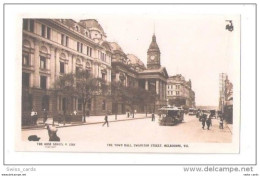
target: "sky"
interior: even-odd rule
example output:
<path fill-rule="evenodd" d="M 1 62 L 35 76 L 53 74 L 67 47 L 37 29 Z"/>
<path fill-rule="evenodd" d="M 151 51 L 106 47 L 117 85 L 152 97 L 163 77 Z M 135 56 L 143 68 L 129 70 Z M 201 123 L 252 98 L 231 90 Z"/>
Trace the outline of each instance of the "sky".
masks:
<path fill-rule="evenodd" d="M 147 51 L 152 39 L 153 32 L 155 33 L 158 45 L 161 52 L 161 65 L 166 67 L 169 76 L 177 74 L 182 74 L 186 80 L 192 79 L 192 88 L 195 92 L 195 97 L 196 105 L 201 105 L 218 106 L 219 90 L 219 73 L 227 73 L 231 82 L 239 76 L 237 70 L 240 66 L 235 64 L 235 60 L 239 59 L 239 16 L 215 15 L 211 14 L 205 15 L 198 14 L 190 15 L 171 14 L 163 13 L 158 14 L 154 13 L 122 13 L 118 15 L 112 12 L 108 14 L 103 14 L 87 15 L 86 18 L 93 18 L 98 20 L 107 35 L 107 41 L 118 43 L 126 54 L 134 54 L 146 64 L 147 62 Z M 224 20 L 233 20 L 234 30 L 231 32 L 225 29 L 226 24 L 229 24 Z"/>

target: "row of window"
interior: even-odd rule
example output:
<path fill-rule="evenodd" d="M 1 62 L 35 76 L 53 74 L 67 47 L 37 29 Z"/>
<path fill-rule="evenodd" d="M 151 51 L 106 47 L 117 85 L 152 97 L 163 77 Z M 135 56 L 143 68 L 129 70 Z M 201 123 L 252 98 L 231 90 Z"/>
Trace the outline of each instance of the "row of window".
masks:
<path fill-rule="evenodd" d="M 168 91 L 168 97 L 170 95 L 174 95 L 174 93 L 175 91 Z M 181 92 L 177 91 L 176 92 L 176 96 L 180 95 L 180 93 Z"/>
<path fill-rule="evenodd" d="M 180 85 L 172 85 L 168 85 L 168 89 L 173 89 L 174 86 L 175 86 L 176 89 L 180 89 Z"/>
<path fill-rule="evenodd" d="M 30 85 L 30 73 L 27 73 L 23 72 L 22 75 L 22 83 L 23 87 L 29 87 Z M 47 89 L 47 76 L 40 76 L 40 88 L 43 89 Z"/>
<path fill-rule="evenodd" d="M 23 29 L 31 32 L 35 32 L 34 29 L 35 27 L 34 20 L 28 19 L 24 19 L 23 24 Z M 51 39 L 51 28 L 43 24 L 41 24 L 41 36 L 48 39 Z M 68 47 L 69 47 L 69 37 L 67 35 L 63 34 L 61 34 L 61 42 L 60 40 L 61 45 Z M 83 53 L 83 43 L 79 42 L 77 42 L 77 51 Z M 92 57 L 92 48 L 88 46 L 86 46 L 86 54 L 91 57 Z"/>
<path fill-rule="evenodd" d="M 105 62 L 106 62 L 106 54 L 98 50 L 98 58 Z"/>
<path fill-rule="evenodd" d="M 30 60 L 29 53 L 25 52 L 23 53 L 22 62 L 24 66 L 30 66 L 31 64 L 30 65 Z M 43 56 L 40 56 L 40 69 L 47 69 L 47 58 Z M 62 60 L 60 63 L 60 73 L 63 74 L 65 73 L 65 64 Z M 76 71 L 80 70 L 80 67 L 76 67 Z M 86 69 L 91 69 L 89 68 L 88 68 Z"/>
<path fill-rule="evenodd" d="M 23 71 L 22 76 L 22 82 L 23 86 L 28 87 L 30 86 L 30 74 L 28 73 L 24 73 Z M 45 76 L 40 76 L 40 88 L 42 89 L 46 89 L 47 87 L 47 77 Z M 65 64 L 64 62 L 60 62 L 60 73 L 63 74 L 65 73 Z M 105 82 L 106 81 L 107 77 L 106 73 L 102 73 L 102 78 Z M 46 67 L 46 63 L 42 62 L 41 63 L 41 67 L 47 68 Z M 77 66 L 76 68 L 76 72 L 80 71 L 82 68 Z"/>

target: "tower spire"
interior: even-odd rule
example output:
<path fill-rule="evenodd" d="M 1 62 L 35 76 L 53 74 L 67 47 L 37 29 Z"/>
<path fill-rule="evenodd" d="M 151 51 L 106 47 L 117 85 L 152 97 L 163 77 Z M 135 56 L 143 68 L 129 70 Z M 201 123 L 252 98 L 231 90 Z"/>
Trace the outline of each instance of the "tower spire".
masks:
<path fill-rule="evenodd" d="M 153 31 L 153 35 L 155 35 L 155 21 L 154 23 L 153 21 L 154 25 L 153 28 L 154 26 Z"/>

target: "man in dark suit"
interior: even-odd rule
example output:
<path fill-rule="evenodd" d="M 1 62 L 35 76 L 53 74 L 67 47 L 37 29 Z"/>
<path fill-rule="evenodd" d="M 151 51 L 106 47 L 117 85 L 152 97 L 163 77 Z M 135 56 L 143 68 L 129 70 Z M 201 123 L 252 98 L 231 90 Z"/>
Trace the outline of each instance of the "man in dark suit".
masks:
<path fill-rule="evenodd" d="M 107 112 L 104 119 L 105 120 L 104 124 L 102 125 L 103 127 L 106 123 L 108 128 L 109 127 L 108 118 Z"/>

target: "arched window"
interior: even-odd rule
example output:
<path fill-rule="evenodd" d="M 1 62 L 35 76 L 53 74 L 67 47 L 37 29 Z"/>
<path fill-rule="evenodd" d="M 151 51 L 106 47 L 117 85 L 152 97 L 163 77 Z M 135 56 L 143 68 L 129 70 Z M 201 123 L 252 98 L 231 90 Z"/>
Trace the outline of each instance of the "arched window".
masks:
<path fill-rule="evenodd" d="M 87 70 L 91 70 L 91 64 L 88 62 L 86 62 L 86 67 L 85 65 L 86 69 Z"/>
<path fill-rule="evenodd" d="M 82 69 L 82 65 L 81 60 L 80 58 L 77 58 L 76 63 L 76 73 Z"/>
<path fill-rule="evenodd" d="M 79 31 L 79 27 L 76 25 L 75 27 L 76 31 Z"/>

